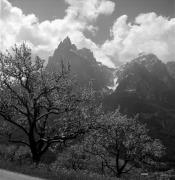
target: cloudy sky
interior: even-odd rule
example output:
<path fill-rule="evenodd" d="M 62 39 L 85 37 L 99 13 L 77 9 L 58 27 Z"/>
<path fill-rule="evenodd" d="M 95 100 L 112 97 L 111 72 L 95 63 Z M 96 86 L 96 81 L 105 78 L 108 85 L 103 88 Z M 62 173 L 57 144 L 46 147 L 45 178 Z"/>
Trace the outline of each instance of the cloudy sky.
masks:
<path fill-rule="evenodd" d="M 54 49 L 58 46 L 59 42 L 67 36 L 69 36 L 72 42 L 76 44 L 78 48 L 86 47 L 91 49 L 98 61 L 100 61 L 107 65 L 113 66 L 119 62 L 117 61 L 126 62 L 133 58 L 142 52 L 155 54 L 165 62 L 173 60 L 175 61 L 175 0 L 0 0 L 0 50 L 5 50 L 16 43 L 27 42 L 33 50 L 33 52 L 39 54 L 41 57 L 46 58 L 53 53 Z"/>

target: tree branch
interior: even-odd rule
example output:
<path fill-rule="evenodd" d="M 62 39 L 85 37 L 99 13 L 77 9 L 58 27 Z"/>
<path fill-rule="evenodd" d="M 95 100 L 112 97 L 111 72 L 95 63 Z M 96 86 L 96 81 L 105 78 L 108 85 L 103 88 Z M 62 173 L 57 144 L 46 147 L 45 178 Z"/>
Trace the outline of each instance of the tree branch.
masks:
<path fill-rule="evenodd" d="M 12 143 L 16 143 L 17 145 L 17 143 L 26 145 L 26 146 L 30 147 L 31 146 L 27 143 L 19 140 L 13 140 L 9 139 L 8 142 Z"/>
<path fill-rule="evenodd" d="M 13 121 L 9 118 L 5 117 L 7 116 L 5 115 L 1 112 L 0 111 L 0 116 L 1 116 L 8 122 L 14 125 L 19 128 L 28 136 L 29 135 L 27 131 L 24 127 Z"/>
<path fill-rule="evenodd" d="M 23 111 L 16 106 L 14 105 L 10 105 L 15 109 L 17 109 L 15 110 L 26 116 L 28 116 L 26 112 Z"/>
<path fill-rule="evenodd" d="M 59 112 L 59 109 L 55 108 L 51 108 L 51 110 L 50 111 L 43 114 L 37 118 L 36 117 L 36 122 L 45 117 L 51 114 L 59 115 L 68 111 L 67 109 L 63 109 L 65 110 Z M 69 112 L 70 111 L 74 110 L 73 109 L 69 109 Z M 55 111 L 52 110 L 57 110 L 57 112 Z"/>

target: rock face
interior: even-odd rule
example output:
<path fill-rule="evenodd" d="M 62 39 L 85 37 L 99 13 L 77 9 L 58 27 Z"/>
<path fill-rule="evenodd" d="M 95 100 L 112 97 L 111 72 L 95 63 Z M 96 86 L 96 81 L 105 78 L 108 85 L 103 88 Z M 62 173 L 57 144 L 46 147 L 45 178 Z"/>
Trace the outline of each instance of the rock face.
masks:
<path fill-rule="evenodd" d="M 167 69 L 169 73 L 172 77 L 173 78 L 175 79 L 175 62 L 169 62 L 166 64 L 167 68 Z"/>
<path fill-rule="evenodd" d="M 123 94 L 121 93 L 130 94 L 135 94 L 139 100 L 140 99 L 145 100 L 153 102 L 162 104 L 164 106 L 172 104 L 170 106 L 175 107 L 174 101 L 173 103 L 172 101 L 172 97 L 168 96 L 174 94 L 175 86 L 175 81 L 169 73 L 167 69 L 165 64 L 160 61 L 155 55 L 151 54 L 147 55 L 144 55 L 140 56 L 129 63 L 125 64 L 120 70 L 117 74 L 118 78 L 118 87 L 115 92 L 118 94 Z"/>
<path fill-rule="evenodd" d="M 114 109 L 120 106 L 121 111 L 126 114 L 130 115 L 134 115 L 139 113 L 140 120 L 147 124 L 147 125 L 150 130 L 150 134 L 156 138 L 161 139 L 164 144 L 167 148 L 167 153 L 166 160 L 171 161 L 175 161 L 175 130 L 174 132 L 175 124 L 175 80 L 173 75 L 175 74 L 175 70 L 172 65 L 162 63 L 156 56 L 152 54 L 146 55 L 141 55 L 137 58 L 126 64 L 120 67 L 117 73 L 118 81 L 117 80 L 118 85 L 115 91 L 109 96 L 105 98 L 104 103 L 104 107 L 109 110 L 110 109 Z"/>
<path fill-rule="evenodd" d="M 60 43 L 58 47 L 55 51 L 52 57 L 50 57 L 46 68 L 49 71 L 53 72 L 60 71 L 61 69 L 61 63 L 63 63 L 66 67 L 69 63 L 71 71 L 71 72 L 73 76 L 76 76 L 76 78 L 81 85 L 88 85 L 90 81 L 91 82 L 92 82 L 94 88 L 98 90 L 113 85 L 113 72 L 114 70 L 102 65 L 101 63 L 97 62 L 93 55 L 93 54 L 90 50 L 85 48 L 81 49 L 77 49 L 75 45 L 71 43 L 70 39 L 67 37 L 65 40 Z"/>

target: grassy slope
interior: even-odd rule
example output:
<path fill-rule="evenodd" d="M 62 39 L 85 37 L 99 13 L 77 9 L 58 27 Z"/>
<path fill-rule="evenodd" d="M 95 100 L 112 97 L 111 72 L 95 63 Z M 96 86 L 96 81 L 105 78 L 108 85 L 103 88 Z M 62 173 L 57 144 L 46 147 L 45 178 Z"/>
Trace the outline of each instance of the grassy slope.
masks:
<path fill-rule="evenodd" d="M 104 177 L 98 175 L 92 174 L 94 175 L 89 175 L 85 173 L 76 171 L 61 170 L 56 173 L 53 172 L 48 169 L 50 168 L 45 167 L 41 167 L 29 166 L 25 165 L 19 166 L 18 164 L 4 161 L 2 160 L 0 160 L 0 167 L 1 169 L 5 169 L 11 171 L 20 173 L 33 176 L 36 177 L 38 177 L 50 180 L 115 180 L 117 179 Z"/>
<path fill-rule="evenodd" d="M 42 178 L 49 180 L 117 180 L 117 178 L 111 178 L 102 176 L 95 174 L 90 174 L 80 171 L 67 170 L 61 169 L 55 173 L 56 172 L 51 171 L 48 167 L 44 166 L 39 167 L 26 165 L 19 166 L 19 164 L 13 162 L 8 162 L 1 160 L 0 161 L 0 169 L 5 169 L 11 171 L 20 173 L 33 176 L 33 177 L 37 177 Z M 167 175 L 169 174 L 161 174 L 163 175 L 162 178 L 159 174 L 156 178 L 155 174 L 145 177 L 138 175 L 129 175 L 124 178 L 121 178 L 121 180 L 150 180 L 150 179 L 154 180 L 158 180 L 162 179 L 165 180 L 169 180 L 170 176 Z M 172 177 L 175 178 L 175 176 Z"/>

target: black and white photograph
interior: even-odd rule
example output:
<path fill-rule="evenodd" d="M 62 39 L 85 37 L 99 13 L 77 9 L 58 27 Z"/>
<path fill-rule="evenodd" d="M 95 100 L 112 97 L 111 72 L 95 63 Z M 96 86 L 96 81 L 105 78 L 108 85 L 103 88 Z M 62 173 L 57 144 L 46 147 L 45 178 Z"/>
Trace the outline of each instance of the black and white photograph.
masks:
<path fill-rule="evenodd" d="M 0 0 L 0 180 L 175 180 L 175 0 Z"/>

